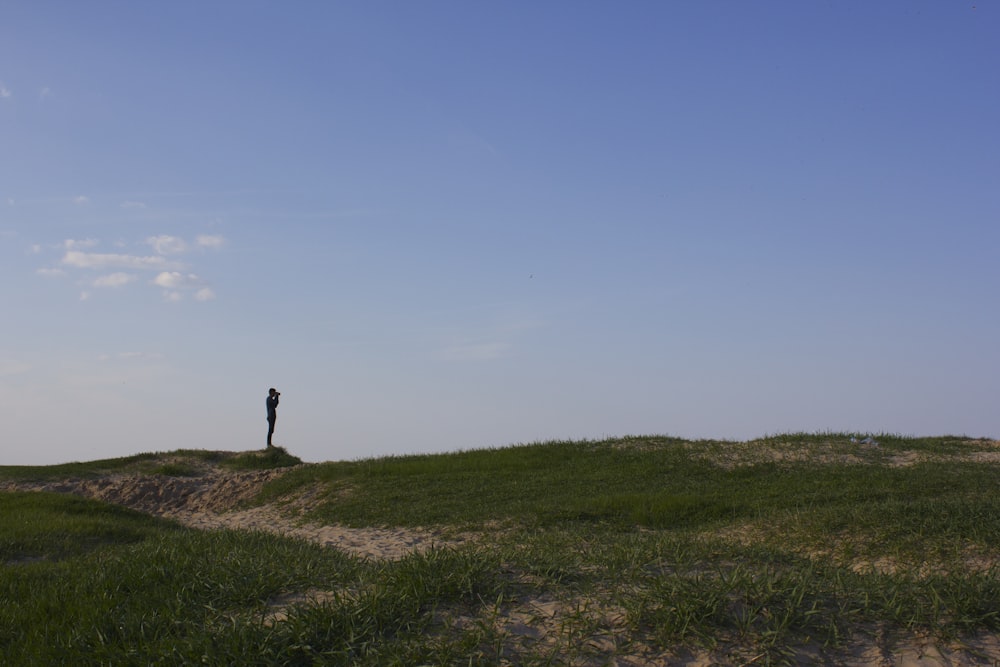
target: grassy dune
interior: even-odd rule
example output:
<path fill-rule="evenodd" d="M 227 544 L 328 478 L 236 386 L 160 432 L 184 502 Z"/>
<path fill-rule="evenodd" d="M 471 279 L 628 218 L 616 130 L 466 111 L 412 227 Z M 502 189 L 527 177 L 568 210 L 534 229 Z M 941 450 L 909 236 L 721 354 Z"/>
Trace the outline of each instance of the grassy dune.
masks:
<path fill-rule="evenodd" d="M 925 650 L 972 664 L 995 665 L 1000 658 L 1000 444 L 986 440 L 876 436 L 877 445 L 853 442 L 850 434 L 794 434 L 738 443 L 641 436 L 596 442 L 552 442 L 499 449 L 294 466 L 265 486 L 255 502 L 284 509 L 294 520 L 351 526 L 429 527 L 472 539 L 394 560 L 365 559 L 312 543 L 260 532 L 195 530 L 112 505 L 53 493 L 0 492 L 0 649 L 8 664 L 510 665 L 769 664 L 868 664 Z M 292 465 L 298 460 L 284 455 L 177 452 L 50 467 L 0 467 L 0 482 L 105 475 L 128 470 L 163 476 L 197 474 L 200 466 L 259 467 Z"/>

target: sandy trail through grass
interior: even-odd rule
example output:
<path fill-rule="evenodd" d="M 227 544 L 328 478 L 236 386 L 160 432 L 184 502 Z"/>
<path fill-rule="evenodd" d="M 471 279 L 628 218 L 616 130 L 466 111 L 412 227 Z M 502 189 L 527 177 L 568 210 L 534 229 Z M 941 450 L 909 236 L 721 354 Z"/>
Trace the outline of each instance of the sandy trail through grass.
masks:
<path fill-rule="evenodd" d="M 196 475 L 178 477 L 155 474 L 114 474 L 92 479 L 71 479 L 43 482 L 0 482 L 0 490 L 42 491 L 72 494 L 113 503 L 153 515 L 169 518 L 190 527 L 206 530 L 233 529 L 269 532 L 304 539 L 361 556 L 378 559 L 396 559 L 437 546 L 461 544 L 465 539 L 451 535 L 446 538 L 441 531 L 428 529 L 367 527 L 363 528 L 309 523 L 296 516 L 309 507 L 309 497 L 284 498 L 280 503 L 254 507 L 246 507 L 265 484 L 290 470 L 230 471 L 213 464 L 201 463 Z"/>

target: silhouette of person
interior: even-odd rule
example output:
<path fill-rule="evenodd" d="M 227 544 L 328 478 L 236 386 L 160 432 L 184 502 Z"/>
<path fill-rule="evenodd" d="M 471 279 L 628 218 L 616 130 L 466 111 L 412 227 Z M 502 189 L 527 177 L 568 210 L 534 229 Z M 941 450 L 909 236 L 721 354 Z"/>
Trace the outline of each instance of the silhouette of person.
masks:
<path fill-rule="evenodd" d="M 280 394 L 273 386 L 269 391 L 268 397 L 266 398 L 267 420 L 269 425 L 267 437 L 267 447 L 272 448 L 272 438 L 275 428 L 277 417 L 276 409 L 279 403 Z"/>

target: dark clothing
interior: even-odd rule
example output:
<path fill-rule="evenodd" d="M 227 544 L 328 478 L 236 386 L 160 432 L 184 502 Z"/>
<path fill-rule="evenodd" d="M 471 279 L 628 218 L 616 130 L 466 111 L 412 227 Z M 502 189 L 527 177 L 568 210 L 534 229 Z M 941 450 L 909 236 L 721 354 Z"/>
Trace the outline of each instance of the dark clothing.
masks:
<path fill-rule="evenodd" d="M 268 396 L 266 400 L 267 420 L 269 425 L 267 437 L 267 446 L 272 447 L 272 438 L 275 428 L 276 419 L 277 419 L 276 409 L 279 403 L 279 398 L 276 394 L 275 396 Z"/>

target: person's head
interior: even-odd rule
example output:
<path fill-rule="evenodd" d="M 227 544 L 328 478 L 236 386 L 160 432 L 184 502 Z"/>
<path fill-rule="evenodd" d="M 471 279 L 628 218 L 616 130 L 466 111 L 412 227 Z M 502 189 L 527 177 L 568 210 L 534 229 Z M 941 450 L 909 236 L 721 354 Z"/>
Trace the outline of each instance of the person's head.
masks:
<path fill-rule="evenodd" d="M 277 393 L 275 387 L 274 389 L 273 387 L 269 389 L 269 394 L 270 396 L 274 396 Z"/>

